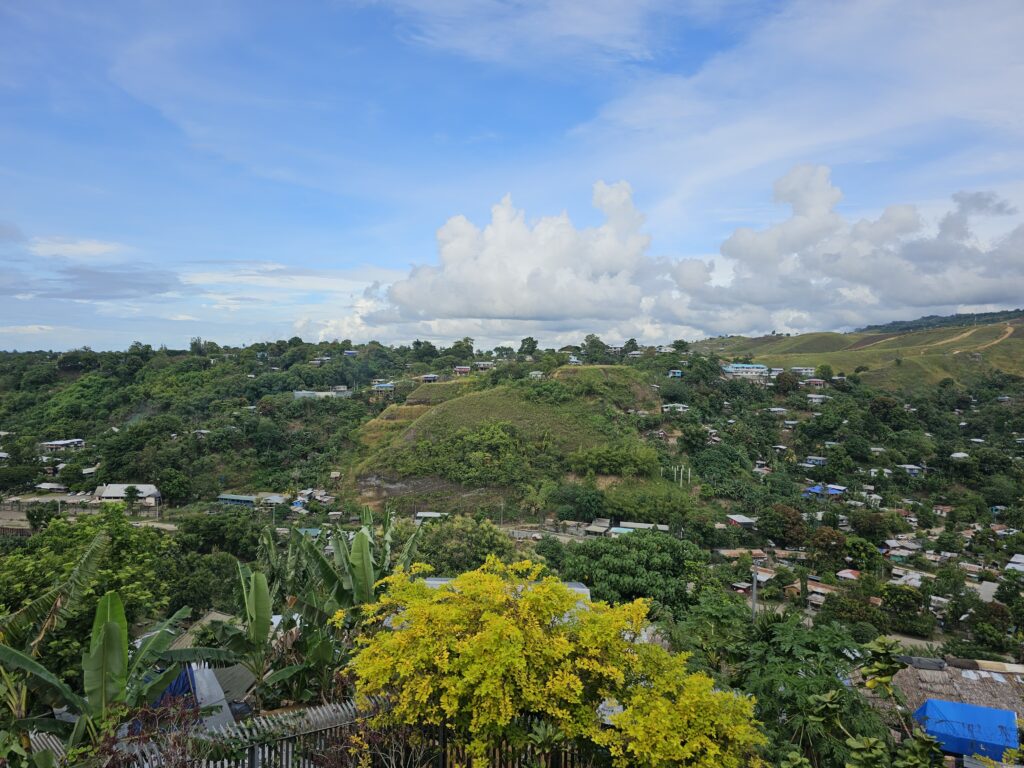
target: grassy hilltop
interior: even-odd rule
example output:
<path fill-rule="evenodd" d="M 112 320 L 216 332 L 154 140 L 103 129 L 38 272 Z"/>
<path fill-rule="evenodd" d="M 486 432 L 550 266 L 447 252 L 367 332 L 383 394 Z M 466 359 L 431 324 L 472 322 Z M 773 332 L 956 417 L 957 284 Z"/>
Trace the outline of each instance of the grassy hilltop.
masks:
<path fill-rule="evenodd" d="M 864 381 L 878 387 L 904 391 L 917 390 L 945 379 L 966 380 L 993 368 L 1016 374 L 1024 374 L 1024 317 L 988 324 L 945 327 L 907 332 L 857 332 L 844 334 L 829 332 L 810 333 L 793 336 L 731 337 L 702 341 L 694 345 L 696 349 L 728 358 L 749 356 L 755 361 L 774 367 L 813 366 L 827 364 L 836 372 L 853 373 L 858 367 L 867 367 L 862 373 Z"/>

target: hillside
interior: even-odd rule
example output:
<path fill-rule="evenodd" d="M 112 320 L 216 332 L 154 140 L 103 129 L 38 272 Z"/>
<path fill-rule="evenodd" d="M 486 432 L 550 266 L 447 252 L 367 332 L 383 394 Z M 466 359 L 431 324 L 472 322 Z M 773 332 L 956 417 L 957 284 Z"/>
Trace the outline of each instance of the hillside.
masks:
<path fill-rule="evenodd" d="M 699 342 L 693 346 L 698 351 L 712 353 L 727 359 L 750 357 L 756 362 L 775 367 L 815 367 L 828 364 L 837 373 L 851 374 L 861 368 L 862 378 L 871 385 L 901 391 L 914 391 L 948 378 L 967 382 L 994 368 L 1013 374 L 1024 375 L 1024 319 L 1018 319 L 982 325 L 941 327 L 903 332 L 808 333 L 794 336 L 730 337 Z"/>
<path fill-rule="evenodd" d="M 418 478 L 421 492 L 424 479 L 480 487 L 507 487 L 561 476 L 567 457 L 582 457 L 601 446 L 614 445 L 626 450 L 643 450 L 633 411 L 659 412 L 660 400 L 640 372 L 620 366 L 590 366 L 583 368 L 557 368 L 544 380 L 517 379 L 491 386 L 481 376 L 421 385 L 410 393 L 404 405 L 392 405 L 360 428 L 357 435 L 369 454 L 358 468 L 359 477 Z"/>

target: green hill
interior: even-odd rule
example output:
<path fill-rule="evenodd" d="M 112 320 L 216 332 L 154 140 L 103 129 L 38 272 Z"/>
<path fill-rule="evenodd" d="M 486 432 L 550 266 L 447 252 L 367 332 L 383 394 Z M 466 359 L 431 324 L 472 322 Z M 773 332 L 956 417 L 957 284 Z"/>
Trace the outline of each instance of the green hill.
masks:
<path fill-rule="evenodd" d="M 937 327 L 903 332 L 808 333 L 793 336 L 731 337 L 707 340 L 694 344 L 696 351 L 713 353 L 725 359 L 746 358 L 774 367 L 814 367 L 829 364 L 835 373 L 851 374 L 859 368 L 865 381 L 880 387 L 901 390 L 915 390 L 949 377 L 959 380 L 969 380 L 994 368 L 1024 376 L 1024 320 L 1018 319 L 982 325 Z"/>
<path fill-rule="evenodd" d="M 588 366 L 556 369 L 549 378 L 537 381 L 521 379 L 483 388 L 473 387 L 473 379 L 422 385 L 411 393 L 404 406 L 392 406 L 359 429 L 360 439 L 370 452 L 357 471 L 362 476 L 382 474 L 394 477 L 435 477 L 452 482 L 481 486 L 492 485 L 509 486 L 563 474 L 565 457 L 612 444 L 626 451 L 643 448 L 631 410 L 659 412 L 660 400 L 640 372 L 621 366 Z"/>

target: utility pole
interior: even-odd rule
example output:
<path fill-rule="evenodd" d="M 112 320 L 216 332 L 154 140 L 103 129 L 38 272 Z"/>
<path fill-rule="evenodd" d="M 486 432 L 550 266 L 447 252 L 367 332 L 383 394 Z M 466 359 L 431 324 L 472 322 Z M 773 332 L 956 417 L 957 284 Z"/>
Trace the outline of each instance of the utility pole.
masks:
<path fill-rule="evenodd" d="M 755 561 L 752 566 L 753 573 L 752 596 L 752 622 L 756 622 L 757 616 L 757 600 L 758 578 L 758 569 Z"/>

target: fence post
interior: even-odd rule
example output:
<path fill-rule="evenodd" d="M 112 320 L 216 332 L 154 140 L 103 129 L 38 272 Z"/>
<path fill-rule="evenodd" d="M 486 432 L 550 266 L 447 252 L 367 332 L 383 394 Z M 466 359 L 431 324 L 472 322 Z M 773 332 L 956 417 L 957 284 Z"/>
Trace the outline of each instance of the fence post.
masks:
<path fill-rule="evenodd" d="M 247 758 L 247 768 L 258 768 L 258 764 L 257 745 L 253 744 L 248 747 Z"/>
<path fill-rule="evenodd" d="M 438 741 L 439 745 L 439 756 L 437 768 L 448 768 L 447 741 L 447 728 L 445 724 L 441 724 L 439 728 L 439 737 Z"/>

